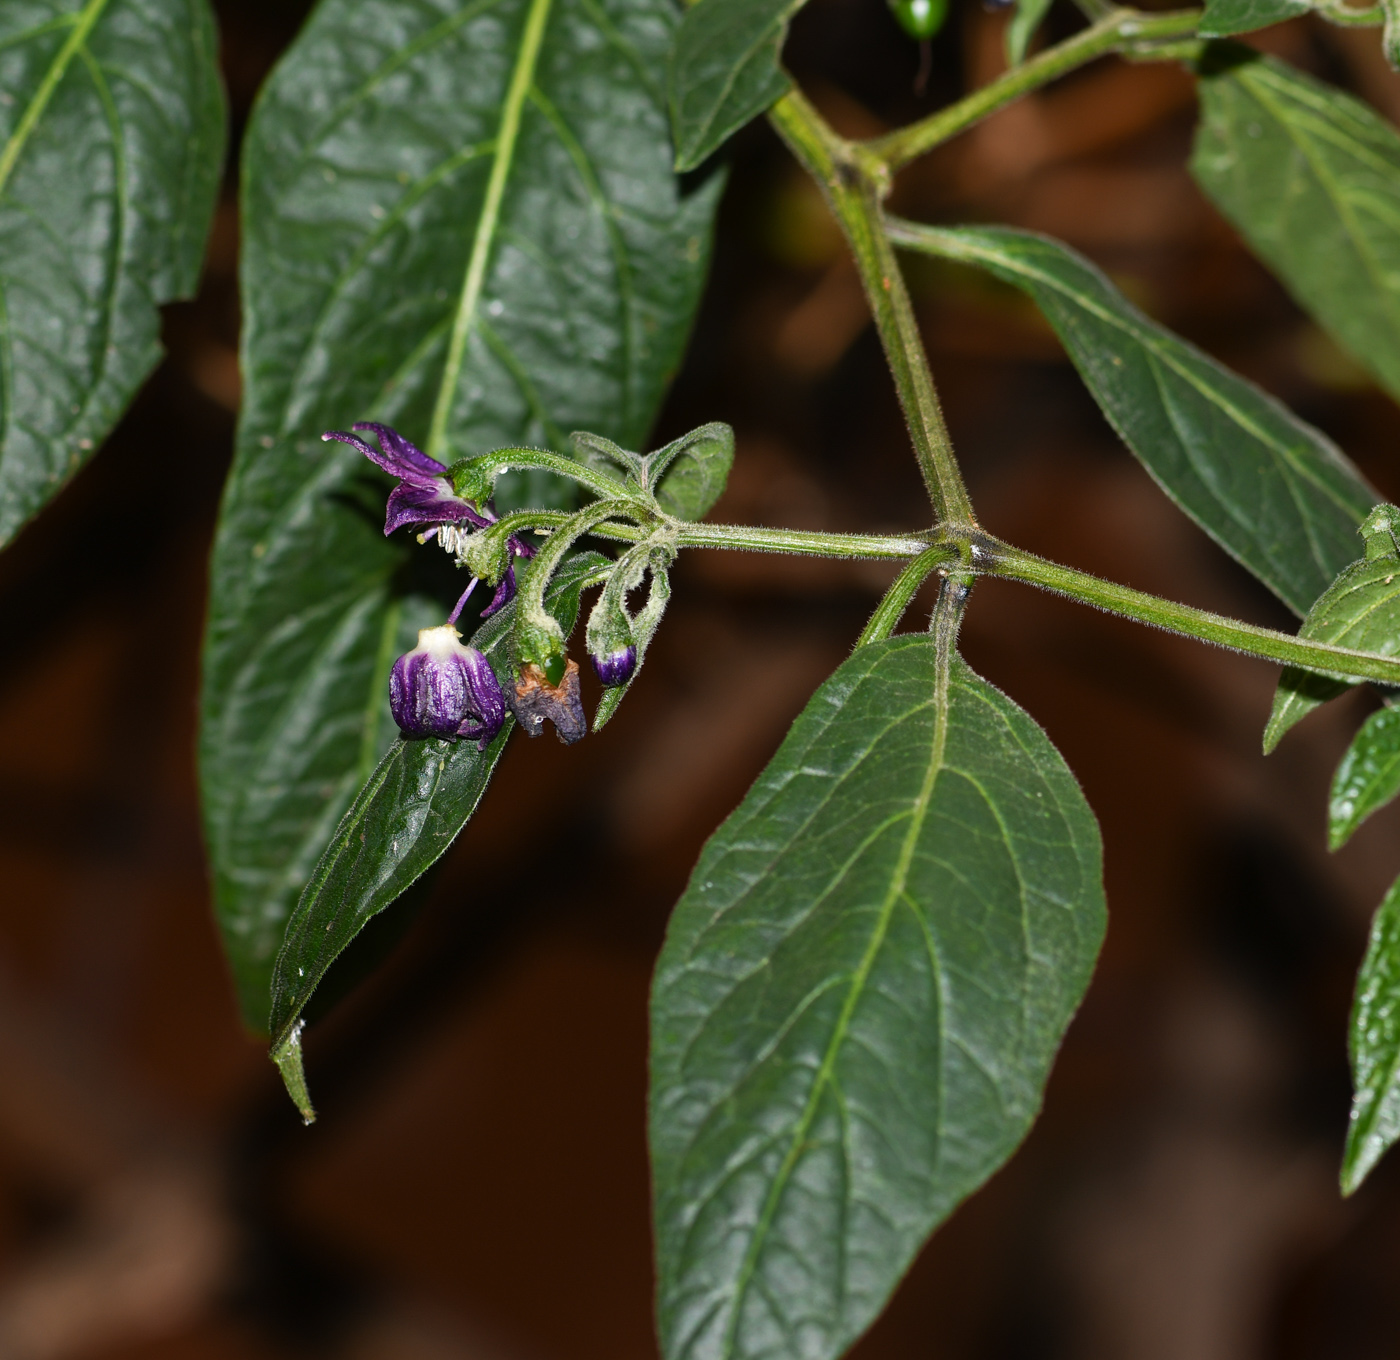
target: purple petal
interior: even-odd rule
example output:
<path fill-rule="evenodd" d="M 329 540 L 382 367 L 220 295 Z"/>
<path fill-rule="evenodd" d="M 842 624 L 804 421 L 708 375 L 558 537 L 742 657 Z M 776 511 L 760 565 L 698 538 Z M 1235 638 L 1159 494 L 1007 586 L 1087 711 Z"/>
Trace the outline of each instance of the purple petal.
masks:
<path fill-rule="evenodd" d="M 484 619 L 489 617 L 510 602 L 516 594 L 516 583 L 513 565 L 508 567 L 489 604 L 481 613 L 480 617 Z"/>
<path fill-rule="evenodd" d="M 456 657 L 439 658 L 419 648 L 396 660 L 390 676 L 390 704 L 394 720 L 405 735 L 414 738 L 438 737 L 454 738 L 462 721 L 467 703 L 467 684 L 463 669 Z"/>
<path fill-rule="evenodd" d="M 616 687 L 626 684 L 635 672 L 637 661 L 636 646 L 628 645 L 607 654 L 591 656 L 591 660 L 596 674 L 604 687 Z"/>
<path fill-rule="evenodd" d="M 480 746 L 483 750 L 502 728 L 505 714 L 505 701 L 494 672 L 485 656 L 474 648 L 466 648 L 462 663 L 467 687 L 469 716 L 458 729 L 458 735 L 465 738 L 479 738 Z"/>
<path fill-rule="evenodd" d="M 377 436 L 387 458 L 381 465 L 398 476 L 418 480 L 443 476 L 447 470 L 445 466 L 422 451 L 391 427 L 375 422 L 356 422 L 352 428 L 358 431 L 371 431 Z"/>
<path fill-rule="evenodd" d="M 405 525 L 455 523 L 465 519 L 477 527 L 486 527 L 486 523 L 466 501 L 455 495 L 446 479 L 439 477 L 425 483 L 400 482 L 391 493 L 387 501 L 385 535 Z"/>
<path fill-rule="evenodd" d="M 528 560 L 533 558 L 536 554 L 536 549 L 516 535 L 511 535 L 508 540 L 508 547 L 513 554 Z"/>

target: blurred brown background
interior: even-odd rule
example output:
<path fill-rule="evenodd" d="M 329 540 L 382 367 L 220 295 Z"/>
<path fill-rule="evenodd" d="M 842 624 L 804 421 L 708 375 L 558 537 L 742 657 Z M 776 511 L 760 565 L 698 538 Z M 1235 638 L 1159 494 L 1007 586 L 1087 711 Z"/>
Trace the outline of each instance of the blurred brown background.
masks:
<path fill-rule="evenodd" d="M 519 739 L 390 966 L 309 1033 L 309 1068 L 323 1118 L 303 1130 L 259 1047 L 240 1033 L 209 914 L 191 758 L 206 554 L 238 402 L 235 207 L 230 173 L 200 298 L 168 311 L 169 358 L 97 460 L 0 563 L 0 1360 L 347 1357 L 351 1360 L 646 1360 L 654 1354 L 644 1136 L 646 990 L 665 921 L 703 841 L 766 761 L 812 689 L 845 655 L 890 571 L 694 552 L 678 568 L 675 601 L 645 674 L 614 725 L 575 749 Z M 963 636 L 970 662 L 1037 716 L 1079 775 L 1103 823 L 1112 922 L 1102 965 L 1053 1075 L 1045 1116 L 1017 1158 L 939 1232 L 858 1354 L 861 1360 L 1232 1360 L 1400 1356 L 1400 1158 L 1345 1204 L 1334 1187 L 1348 1100 L 1344 1026 L 1369 914 L 1400 865 L 1393 808 L 1329 858 L 1322 821 L 1330 771 L 1369 701 L 1359 693 L 1312 718 L 1266 762 L 1258 748 L 1276 671 L 995 581 L 977 587 Z M 904 176 L 895 206 L 931 220 L 995 220 L 1055 233 L 1088 253 L 1149 311 L 1275 392 L 1336 437 L 1387 495 L 1400 498 L 1400 412 L 1302 316 L 1196 191 L 1183 168 L 1194 117 L 1192 82 L 1179 68 L 1107 62 L 995 118 Z M 711 292 L 656 441 L 716 417 L 737 426 L 740 454 L 720 518 L 805 527 L 894 531 L 924 524 L 918 480 L 855 277 L 821 204 L 765 126 L 737 139 Z M 910 273 L 947 411 L 984 523 L 1027 548 L 1195 604 L 1286 627 L 1288 615 L 1169 505 L 1114 439 L 1044 325 L 1020 296 L 960 269 L 917 266 Z M 789 59 L 832 120 L 854 134 L 901 122 L 998 72 L 1003 18 L 958 0 L 924 101 L 911 92 L 918 57 L 878 0 L 816 0 L 795 26 Z M 1400 118 L 1400 81 L 1381 60 L 1377 33 L 1298 21 L 1266 35 L 1269 46 Z M 305 8 L 288 0 L 223 0 L 224 62 L 238 128 Z"/>

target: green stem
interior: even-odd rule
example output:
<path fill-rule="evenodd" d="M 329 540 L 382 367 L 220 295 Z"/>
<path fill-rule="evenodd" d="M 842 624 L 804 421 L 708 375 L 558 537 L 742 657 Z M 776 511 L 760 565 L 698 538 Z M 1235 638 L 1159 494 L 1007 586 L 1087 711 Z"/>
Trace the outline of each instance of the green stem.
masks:
<path fill-rule="evenodd" d="M 953 545 L 940 543 L 928 548 L 905 567 L 885 595 L 867 623 L 856 643 L 857 647 L 884 640 L 891 635 L 919 589 L 930 575 L 941 566 L 957 559 L 959 552 Z"/>
<path fill-rule="evenodd" d="M 1132 9 L 1117 9 L 1069 39 L 1041 53 L 954 104 L 918 122 L 863 144 L 864 149 L 892 172 L 1026 94 L 1095 59 L 1127 47 L 1194 33 L 1202 12 L 1196 9 L 1149 15 Z"/>
<path fill-rule="evenodd" d="M 1134 620 L 1235 651 L 1316 672 L 1400 685 L 1400 660 L 1317 642 L 1245 623 L 1146 594 L 1049 561 L 997 541 L 985 539 L 973 544 L 972 559 L 975 569 L 984 574 L 1022 581 Z"/>
<path fill-rule="evenodd" d="M 927 538 L 915 535 L 884 536 L 703 523 L 693 523 L 672 519 L 663 521 L 675 546 L 767 552 L 847 560 L 902 560 L 916 557 L 930 548 Z M 567 525 L 575 518 L 569 512 L 525 509 L 502 517 L 488 531 L 495 535 L 506 536 L 535 529 L 553 530 Z M 635 543 L 651 537 L 656 527 L 613 521 L 596 523 L 587 529 L 589 535 L 614 541 Z M 610 514 L 619 514 L 619 507 L 625 504 L 628 512 L 638 509 L 635 505 L 612 500 Z M 945 555 L 951 550 L 940 547 Z"/>
<path fill-rule="evenodd" d="M 1315 12 L 1328 21 L 1341 26 L 1376 26 L 1385 22 L 1384 6 L 1379 4 L 1363 9 L 1354 8 L 1340 0 L 1333 0 L 1333 3 L 1323 3 L 1315 5 Z"/>
<path fill-rule="evenodd" d="M 888 188 L 888 172 L 879 158 L 857 144 L 845 141 L 834 133 L 800 92 L 793 90 L 772 109 L 770 119 L 798 159 L 818 182 L 848 239 L 887 358 L 930 499 L 941 524 L 971 528 L 976 523 L 946 427 L 903 276 L 884 230 L 881 202 Z"/>

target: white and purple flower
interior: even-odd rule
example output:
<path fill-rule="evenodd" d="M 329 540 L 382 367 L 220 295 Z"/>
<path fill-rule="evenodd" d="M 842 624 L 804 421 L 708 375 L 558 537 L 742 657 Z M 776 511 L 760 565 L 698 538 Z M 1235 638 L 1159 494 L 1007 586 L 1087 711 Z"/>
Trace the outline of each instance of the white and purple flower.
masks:
<path fill-rule="evenodd" d="M 404 526 L 422 526 L 420 542 L 436 536 L 449 551 L 456 552 L 464 525 L 483 530 L 497 521 L 489 504 L 481 507 L 454 492 L 447 467 L 425 453 L 391 427 L 375 422 L 356 422 L 352 429 L 374 433 L 380 445 L 379 449 L 353 434 L 328 430 L 321 438 L 349 444 L 399 480 L 387 501 L 385 536 Z M 488 607 L 480 615 L 487 618 L 509 602 L 517 592 L 513 563 L 508 566 Z M 533 558 L 535 550 L 514 534 L 507 539 L 511 557 Z M 475 578 L 467 587 L 448 621 L 453 624 L 476 584 Z"/>
<path fill-rule="evenodd" d="M 476 739 L 483 750 L 503 727 L 506 703 L 490 662 L 480 651 L 461 644 L 458 631 L 450 625 L 420 630 L 416 647 L 395 662 L 390 677 L 390 707 L 395 721 L 405 736 L 412 738 Z"/>

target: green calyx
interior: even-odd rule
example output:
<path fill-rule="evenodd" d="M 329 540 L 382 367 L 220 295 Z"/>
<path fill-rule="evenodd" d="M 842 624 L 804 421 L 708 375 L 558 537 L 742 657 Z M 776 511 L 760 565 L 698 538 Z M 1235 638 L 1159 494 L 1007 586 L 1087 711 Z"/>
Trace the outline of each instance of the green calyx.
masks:
<path fill-rule="evenodd" d="M 890 10 L 903 29 L 916 41 L 925 41 L 937 34 L 946 19 L 948 8 L 947 0 L 888 0 Z"/>

